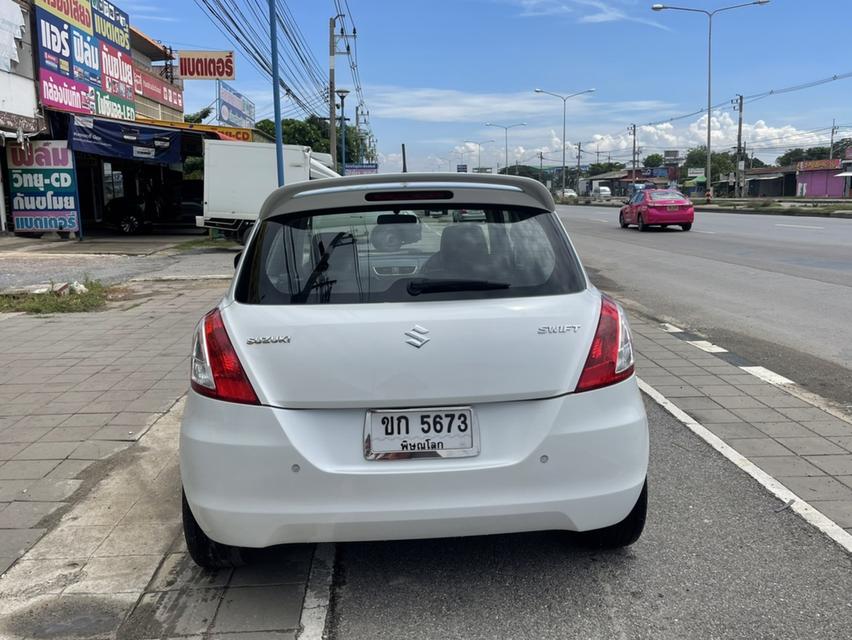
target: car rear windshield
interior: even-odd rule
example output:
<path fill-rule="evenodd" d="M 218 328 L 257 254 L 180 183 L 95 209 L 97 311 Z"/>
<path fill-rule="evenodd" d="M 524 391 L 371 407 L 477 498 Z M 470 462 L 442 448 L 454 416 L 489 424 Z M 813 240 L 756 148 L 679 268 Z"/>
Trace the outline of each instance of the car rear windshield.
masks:
<path fill-rule="evenodd" d="M 246 252 L 235 290 L 235 299 L 240 303 L 277 305 L 406 302 L 555 295 L 579 292 L 586 287 L 584 275 L 553 213 L 544 211 L 476 206 L 454 208 L 428 209 L 341 210 L 295 214 L 263 220 Z"/>
<path fill-rule="evenodd" d="M 674 191 L 654 191 L 650 192 L 650 196 L 651 200 L 657 201 L 666 200 L 684 200 L 686 199 L 684 195 L 678 192 Z"/>

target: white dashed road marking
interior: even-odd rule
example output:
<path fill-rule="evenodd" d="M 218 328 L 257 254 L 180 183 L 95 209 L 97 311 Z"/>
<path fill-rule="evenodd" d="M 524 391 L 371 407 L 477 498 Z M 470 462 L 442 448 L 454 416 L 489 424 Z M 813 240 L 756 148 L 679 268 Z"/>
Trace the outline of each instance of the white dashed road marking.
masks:
<path fill-rule="evenodd" d="M 809 229 L 818 230 L 822 230 L 825 228 L 821 226 L 798 225 L 788 224 L 783 224 L 777 223 L 774 225 L 778 227 L 790 228 Z"/>
<path fill-rule="evenodd" d="M 742 366 L 741 369 L 768 383 L 775 385 L 791 385 L 796 383 L 772 371 L 760 366 Z"/>
<path fill-rule="evenodd" d="M 708 353 L 728 353 L 728 350 L 713 344 L 707 341 L 703 340 L 697 340 L 695 341 L 688 341 L 686 342 Z"/>

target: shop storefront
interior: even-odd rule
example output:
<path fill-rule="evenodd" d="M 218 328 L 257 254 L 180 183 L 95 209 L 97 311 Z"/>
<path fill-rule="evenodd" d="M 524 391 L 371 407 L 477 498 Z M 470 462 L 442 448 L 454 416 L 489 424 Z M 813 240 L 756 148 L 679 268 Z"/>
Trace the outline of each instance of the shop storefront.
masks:
<path fill-rule="evenodd" d="M 837 176 L 842 166 L 840 158 L 817 160 L 799 162 L 797 166 L 797 195 L 801 197 L 816 198 L 839 198 L 844 197 L 846 190 L 845 178 Z"/>

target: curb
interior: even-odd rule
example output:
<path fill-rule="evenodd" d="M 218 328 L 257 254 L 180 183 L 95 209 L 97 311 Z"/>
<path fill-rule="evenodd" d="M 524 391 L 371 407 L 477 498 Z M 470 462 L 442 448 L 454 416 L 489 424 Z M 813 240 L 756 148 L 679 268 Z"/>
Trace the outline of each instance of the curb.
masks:
<path fill-rule="evenodd" d="M 757 215 L 795 217 L 809 217 L 843 219 L 852 219 L 852 209 L 848 212 L 828 212 L 810 211 L 805 207 L 791 208 L 785 211 L 726 207 L 708 207 L 704 204 L 693 207 L 696 212 Z M 557 203 L 557 206 L 598 207 L 608 207 L 614 209 L 620 208 L 622 205 L 618 203 L 596 202 L 598 203 L 587 203 L 563 204 Z M 849 206 L 852 207 L 852 201 Z"/>

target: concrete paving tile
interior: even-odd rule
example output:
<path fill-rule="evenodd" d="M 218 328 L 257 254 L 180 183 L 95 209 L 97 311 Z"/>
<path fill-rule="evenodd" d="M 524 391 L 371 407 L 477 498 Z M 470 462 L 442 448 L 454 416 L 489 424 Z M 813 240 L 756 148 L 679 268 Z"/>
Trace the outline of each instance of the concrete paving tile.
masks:
<path fill-rule="evenodd" d="M 147 427 L 125 426 L 107 426 L 100 429 L 90 436 L 90 440 L 120 441 L 133 442 L 138 440 L 147 431 Z"/>
<path fill-rule="evenodd" d="M 684 382 L 693 386 L 700 385 L 716 385 L 721 384 L 722 380 L 720 377 L 708 374 L 703 374 L 701 375 L 688 375 L 680 376 Z"/>
<path fill-rule="evenodd" d="M 28 559 L 87 559 L 105 539 L 112 529 L 112 525 L 78 526 L 62 524 L 40 539 L 27 554 Z"/>
<path fill-rule="evenodd" d="M 153 423 L 157 417 L 150 412 L 144 411 L 146 412 L 123 412 L 119 413 L 112 418 L 109 423 L 110 425 L 123 426 L 147 426 Z"/>
<path fill-rule="evenodd" d="M 791 451 L 780 444 L 775 439 L 765 437 L 759 438 L 746 438 L 731 440 L 730 444 L 740 453 L 748 457 L 755 456 L 789 456 Z"/>
<path fill-rule="evenodd" d="M 779 412 L 764 406 L 763 408 L 738 408 L 730 409 L 733 413 L 743 420 L 751 423 L 770 422 L 778 422 L 785 421 L 787 418 Z"/>
<path fill-rule="evenodd" d="M 723 374 L 719 376 L 721 379 L 730 384 L 748 386 L 768 385 L 769 384 L 756 377 L 746 373 L 742 373 L 738 374 L 731 374 L 729 375 Z"/>
<path fill-rule="evenodd" d="M 688 385 L 678 384 L 680 385 L 651 385 L 661 394 L 668 398 L 697 397 L 704 395 L 695 388 Z"/>
<path fill-rule="evenodd" d="M 302 584 L 306 582 L 314 550 L 314 544 L 303 544 L 301 545 L 287 545 L 252 551 L 249 563 L 245 566 L 234 569 L 229 583 L 229 587 L 262 586 L 269 586 L 281 584 Z"/>
<path fill-rule="evenodd" d="M 82 573 L 82 563 L 76 560 L 58 559 L 45 559 L 33 560 L 22 558 L 4 575 L 4 598 L 33 594 L 58 595 L 69 585 L 74 583 Z"/>
<path fill-rule="evenodd" d="M 852 452 L 852 436 L 828 436 L 827 439 L 843 448 L 848 452 Z"/>
<path fill-rule="evenodd" d="M 30 443 L 35 442 L 48 433 L 53 428 L 49 427 L 22 427 L 16 425 L 0 432 L 0 444 L 23 443 Z"/>
<path fill-rule="evenodd" d="M 121 525 L 139 524 L 159 522 L 179 522 L 181 518 L 181 512 L 180 491 L 173 489 L 179 486 L 179 480 L 173 484 L 167 481 L 160 475 L 157 479 L 157 484 L 166 486 L 168 495 L 164 496 L 160 495 L 145 495 L 136 503 L 120 522 Z"/>
<path fill-rule="evenodd" d="M 17 556 L 0 556 L 0 576 L 19 558 Z"/>
<path fill-rule="evenodd" d="M 94 593 L 98 594 L 121 593 L 134 593 L 138 595 L 142 592 L 161 561 L 161 555 L 134 555 L 118 557 L 91 557 L 85 564 L 79 577 L 74 584 L 68 586 L 64 592 L 68 594 L 77 593 Z"/>
<path fill-rule="evenodd" d="M 88 439 L 94 433 L 102 427 L 69 427 L 61 426 L 52 429 L 38 441 L 43 443 L 50 442 L 82 442 Z M 103 414 L 108 416 L 111 414 Z"/>
<path fill-rule="evenodd" d="M 806 456 L 805 459 L 821 469 L 826 473 L 830 475 L 852 475 L 852 454 L 843 454 L 841 455 L 832 455 Z"/>
<path fill-rule="evenodd" d="M 2 480 L 0 483 L 0 503 L 7 503 L 18 499 L 21 492 L 37 480 Z"/>
<path fill-rule="evenodd" d="M 16 501 L 11 503 L 4 509 L 0 513 L 0 529 L 28 529 L 33 528 L 45 517 L 66 503 L 60 502 L 38 502 Z"/>
<path fill-rule="evenodd" d="M 804 426 L 816 433 L 823 436 L 852 436 L 852 425 L 844 421 L 835 418 L 827 417 L 827 419 L 816 421 L 800 421 Z"/>
<path fill-rule="evenodd" d="M 756 438 L 763 437 L 765 434 L 752 425 L 742 422 L 734 422 L 730 423 L 720 423 L 716 424 L 710 423 L 703 423 L 704 426 L 713 433 L 724 440 L 730 441 L 731 446 L 736 447 L 733 439 L 742 438 Z"/>
<path fill-rule="evenodd" d="M 37 442 L 28 446 L 16 455 L 14 459 L 19 460 L 62 460 L 68 457 L 79 444 L 72 442 Z"/>
<path fill-rule="evenodd" d="M 842 448 L 823 437 L 814 436 L 810 437 L 778 438 L 777 441 L 798 455 L 813 455 L 844 454 L 848 452 Z"/>
<path fill-rule="evenodd" d="M 0 465 L 0 480 L 11 479 L 18 480 L 39 479 L 44 477 L 59 464 L 60 460 L 13 460 L 5 462 Z"/>
<path fill-rule="evenodd" d="M 692 416 L 701 423 L 742 422 L 741 418 L 725 409 L 695 409 L 686 411 Z"/>
<path fill-rule="evenodd" d="M 784 395 L 772 396 L 766 400 L 766 404 L 771 407 L 776 409 L 785 408 L 807 408 L 813 406 L 808 403 L 793 396 L 785 393 Z"/>
<path fill-rule="evenodd" d="M 822 470 L 801 457 L 793 455 L 788 456 L 773 456 L 769 457 L 751 456 L 750 460 L 759 467 L 774 477 L 815 476 L 826 475 Z"/>
<path fill-rule="evenodd" d="M 211 631 L 218 632 L 232 632 L 293 630 L 298 627 L 304 590 L 304 585 L 279 585 L 277 586 L 233 588 L 227 589 L 214 621 Z"/>
<path fill-rule="evenodd" d="M 161 556 L 167 552 L 180 525 L 178 522 L 171 523 L 160 522 L 152 524 L 139 523 L 139 524 L 117 525 L 106 539 L 95 552 L 95 557 L 142 555 L 155 554 Z"/>
<path fill-rule="evenodd" d="M 77 445 L 69 456 L 69 459 L 76 460 L 99 460 L 107 458 L 116 453 L 128 447 L 131 443 L 127 442 L 101 441 L 87 441 Z M 0 468 L 1 473 L 3 468 Z"/>
<path fill-rule="evenodd" d="M 202 634 L 207 631 L 213 620 L 223 594 L 223 589 L 183 589 L 176 591 L 145 593 L 128 618 L 118 631 L 118 637 L 129 640 L 140 640 L 152 638 L 162 638 L 179 637 L 183 640 L 190 634 Z"/>
<path fill-rule="evenodd" d="M 58 479 L 45 478 L 34 481 L 28 485 L 25 490 L 20 492 L 16 499 L 23 501 L 58 502 L 67 500 L 82 484 L 82 480 L 68 479 Z"/>
<path fill-rule="evenodd" d="M 40 415 L 29 415 L 21 419 L 16 426 L 21 427 L 53 427 L 57 426 L 69 418 L 72 414 L 66 414 L 56 413 L 58 414 Z"/>
<path fill-rule="evenodd" d="M 4 461 L 12 459 L 16 454 L 28 446 L 26 443 L 8 443 L 4 444 L 0 444 L 0 461 Z"/>
<path fill-rule="evenodd" d="M 206 640 L 296 640 L 297 636 L 297 631 L 280 631 L 272 632 L 267 631 L 263 632 L 232 633 L 224 634 L 213 633 L 206 636 Z"/>
<path fill-rule="evenodd" d="M 45 533 L 45 529 L 8 529 L 6 530 L 0 530 L 0 556 L 5 557 L 20 557 Z"/>
<path fill-rule="evenodd" d="M 790 419 L 800 421 L 821 421 L 833 417 L 817 407 L 804 408 L 794 407 L 792 408 L 779 408 L 779 412 L 785 415 Z"/>
<path fill-rule="evenodd" d="M 779 481 L 803 499 L 809 502 L 816 500 L 847 500 L 852 502 L 852 488 L 830 477 L 796 477 L 778 478 Z"/>
<path fill-rule="evenodd" d="M 722 407 L 729 409 L 766 408 L 766 405 L 756 399 L 746 395 L 741 395 L 739 396 L 721 396 L 712 398 Z"/>
<path fill-rule="evenodd" d="M 76 478 L 95 461 L 89 460 L 64 460 L 58 466 L 45 477 L 50 478 L 56 478 L 71 479 Z"/>
<path fill-rule="evenodd" d="M 811 437 L 816 435 L 814 432 L 795 422 L 789 421 L 783 422 L 767 422 L 755 423 L 755 427 L 764 433 L 775 438 L 790 437 Z"/>
<path fill-rule="evenodd" d="M 697 385 L 697 389 L 703 394 L 707 395 L 713 398 L 727 396 L 741 396 L 744 392 L 733 385 L 723 384 L 716 384 L 714 385 Z"/>
<path fill-rule="evenodd" d="M 103 427 L 116 415 L 112 413 L 78 413 L 71 416 L 61 423 L 61 427 Z"/>
<path fill-rule="evenodd" d="M 687 411 L 695 409 L 721 409 L 722 407 L 710 398 L 706 397 L 686 397 L 680 398 L 676 401 L 677 406 Z"/>
<path fill-rule="evenodd" d="M 146 591 L 165 591 L 183 589 L 193 589 L 222 588 L 226 586 L 232 574 L 232 569 L 207 570 L 199 568 L 185 551 L 181 553 L 170 553 L 162 563 L 146 589 Z"/>
<path fill-rule="evenodd" d="M 815 501 L 811 502 L 812 506 L 830 518 L 841 527 L 852 527 L 852 500 L 833 500 L 829 501 Z"/>

